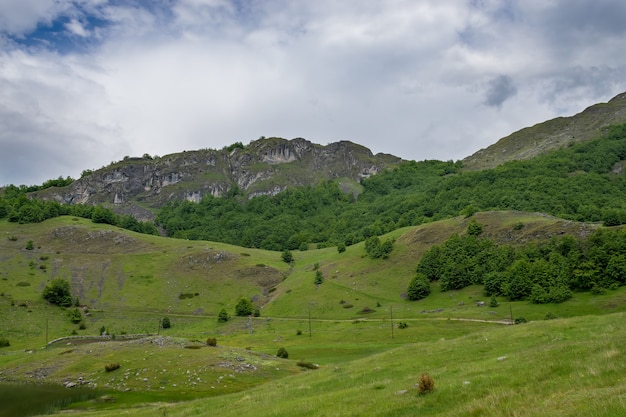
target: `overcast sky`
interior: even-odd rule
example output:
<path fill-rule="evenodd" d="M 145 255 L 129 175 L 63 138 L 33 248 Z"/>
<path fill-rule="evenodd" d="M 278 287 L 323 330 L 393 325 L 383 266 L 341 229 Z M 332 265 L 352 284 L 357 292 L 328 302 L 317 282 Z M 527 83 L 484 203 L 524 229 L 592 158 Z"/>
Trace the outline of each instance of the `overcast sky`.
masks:
<path fill-rule="evenodd" d="M 626 2 L 622 0 L 118 0 L 0 0 L 0 184 L 38 184 L 58 176 L 78 178 L 84 169 L 96 169 L 127 156 L 160 155 L 203 148 L 220 149 L 239 140 L 245 144 L 262 136 L 303 137 L 320 145 L 346 139 L 405 159 L 459 160 L 517 130 L 561 115 L 572 115 L 597 102 L 604 102 L 626 90 Z"/>

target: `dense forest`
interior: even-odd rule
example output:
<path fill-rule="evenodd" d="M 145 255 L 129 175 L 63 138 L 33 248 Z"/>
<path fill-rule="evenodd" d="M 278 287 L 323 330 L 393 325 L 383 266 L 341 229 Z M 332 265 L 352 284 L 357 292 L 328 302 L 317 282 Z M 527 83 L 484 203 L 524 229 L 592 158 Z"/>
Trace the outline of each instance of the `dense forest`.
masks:
<path fill-rule="evenodd" d="M 513 210 L 548 213 L 562 218 L 580 221 L 601 222 L 607 225 L 626 224 L 626 176 L 618 169 L 626 158 L 626 124 L 611 127 L 604 137 L 558 150 L 530 160 L 509 162 L 493 169 L 473 172 L 463 171 L 461 162 L 426 161 L 405 163 L 362 181 L 363 190 L 358 196 L 344 193 L 337 183 L 331 181 L 312 186 L 289 189 L 274 196 L 262 196 L 246 199 L 234 188 L 224 197 L 205 196 L 199 203 L 172 200 L 160 209 L 153 224 L 140 222 L 129 216 L 119 216 L 103 206 L 67 205 L 28 198 L 28 192 L 48 186 L 66 185 L 70 179 L 52 180 L 39 187 L 6 187 L 0 199 L 0 217 L 16 222 L 36 222 L 60 215 L 79 216 L 145 233 L 156 233 L 155 225 L 162 228 L 169 237 L 220 241 L 241 246 L 278 250 L 308 249 L 312 244 L 319 247 L 348 245 L 403 227 L 486 210 Z"/>
<path fill-rule="evenodd" d="M 595 222 L 601 221 L 608 225 L 626 224 L 626 176 L 614 172 L 616 165 L 626 158 L 626 125 L 612 127 L 605 137 L 556 151 L 528 161 L 513 161 L 493 169 L 474 172 L 463 172 L 461 163 L 434 161 L 408 162 L 362 181 L 363 192 L 356 197 L 344 194 L 335 183 L 329 182 L 313 187 L 290 189 L 273 197 L 263 196 L 242 202 L 236 194 L 225 198 L 205 197 L 198 204 L 185 201 L 171 202 L 162 208 L 156 220 L 172 237 L 223 241 L 243 246 L 271 249 L 306 249 L 311 242 L 322 246 L 343 244 L 347 245 L 403 227 L 485 210 L 514 210 L 546 213 L 572 220 Z"/>
<path fill-rule="evenodd" d="M 600 293 L 626 284 L 626 229 L 601 229 L 587 238 L 576 239 L 571 236 L 556 237 L 547 242 L 527 244 L 522 246 L 498 245 L 488 239 L 479 238 L 481 231 L 479 223 L 471 222 L 466 235 L 453 235 L 444 244 L 432 246 L 419 261 L 416 275 L 409 285 L 407 293 L 409 299 L 420 299 L 428 295 L 430 281 L 437 281 L 442 291 L 456 290 L 472 285 L 484 285 L 485 296 L 504 296 L 510 300 L 527 299 L 536 304 L 559 303 L 571 298 L 574 291 L 590 291 Z"/>

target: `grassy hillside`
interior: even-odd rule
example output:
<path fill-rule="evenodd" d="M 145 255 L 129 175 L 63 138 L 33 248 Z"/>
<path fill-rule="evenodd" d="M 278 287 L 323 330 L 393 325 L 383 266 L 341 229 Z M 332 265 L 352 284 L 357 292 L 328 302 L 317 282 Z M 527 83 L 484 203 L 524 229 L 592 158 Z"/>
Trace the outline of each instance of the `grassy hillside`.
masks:
<path fill-rule="evenodd" d="M 443 243 L 451 234 L 464 234 L 471 219 L 483 223 L 483 235 L 499 243 L 524 243 L 560 235 L 587 236 L 600 226 L 535 214 L 514 212 L 489 212 L 400 229 L 382 237 L 396 239 L 389 260 L 367 258 L 363 243 L 350 246 L 341 254 L 334 248 L 293 252 L 295 260 L 291 265 L 282 262 L 280 253 L 207 242 L 179 240 L 141 234 L 72 217 L 60 217 L 37 224 L 0 223 L 0 338 L 9 339 L 11 346 L 0 349 L 0 380 L 61 383 L 81 382 L 116 400 L 74 404 L 87 415 L 186 415 L 233 414 L 288 415 L 415 415 L 507 415 L 534 405 L 522 415 L 538 415 L 562 403 L 562 415 L 575 415 L 597 399 L 617 408 L 625 387 L 616 375 L 623 371 L 621 344 L 625 334 L 618 324 L 626 310 L 626 289 L 609 290 L 605 294 L 575 293 L 573 298 L 561 304 L 533 305 L 525 301 L 509 302 L 502 298 L 498 307 L 478 307 L 476 301 L 486 301 L 481 285 L 441 293 L 433 283 L 433 294 L 418 302 L 405 301 L 404 294 L 421 256 L 431 245 Z M 66 309 L 47 304 L 40 296 L 45 285 L 57 276 L 68 280 L 82 307 L 85 329 L 69 322 Z M 224 307 L 232 316 L 239 297 L 249 297 L 261 310 L 261 317 L 233 317 L 226 323 L 217 323 L 217 312 Z M 47 341 L 71 335 L 97 336 L 102 326 L 117 339 L 88 344 L 66 339 L 43 350 Z M 430 395 L 418 396 L 414 385 L 421 372 L 431 373 L 438 389 Z M 522 317 L 535 322 L 519 326 L 506 326 L 510 319 Z M 320 369 L 303 372 L 297 361 L 320 364 Z M 160 330 L 158 321 L 167 315 L 173 327 Z M 208 396 L 212 398 L 175 406 L 170 403 Z M 280 346 L 289 351 L 289 359 L 275 358 Z M 108 374 L 103 367 L 118 362 L 121 368 Z M 314 283 L 316 269 L 324 275 L 321 286 Z M 152 334 L 146 338 L 122 340 L 131 334 Z M 218 347 L 206 347 L 207 338 L 216 338 Z M 561 319 L 544 322 L 547 313 Z M 535 363 L 556 364 L 538 370 Z"/>
<path fill-rule="evenodd" d="M 465 168 L 471 170 L 489 169 L 512 160 L 527 160 L 550 151 L 599 137 L 611 124 L 620 124 L 626 122 L 626 94 L 622 93 L 612 99 L 607 103 L 598 103 L 571 117 L 561 117 L 546 121 L 517 131 L 486 148 L 480 150 L 463 160 Z"/>

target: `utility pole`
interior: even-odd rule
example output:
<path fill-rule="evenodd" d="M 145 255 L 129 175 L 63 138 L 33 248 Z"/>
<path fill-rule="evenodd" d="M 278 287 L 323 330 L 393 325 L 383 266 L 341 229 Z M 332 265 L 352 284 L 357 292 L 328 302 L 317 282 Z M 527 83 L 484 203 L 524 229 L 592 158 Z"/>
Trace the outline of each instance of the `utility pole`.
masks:
<path fill-rule="evenodd" d="M 391 327 L 391 331 L 392 339 L 394 339 L 394 331 L 393 316 L 392 307 L 390 304 L 390 315 Z"/>

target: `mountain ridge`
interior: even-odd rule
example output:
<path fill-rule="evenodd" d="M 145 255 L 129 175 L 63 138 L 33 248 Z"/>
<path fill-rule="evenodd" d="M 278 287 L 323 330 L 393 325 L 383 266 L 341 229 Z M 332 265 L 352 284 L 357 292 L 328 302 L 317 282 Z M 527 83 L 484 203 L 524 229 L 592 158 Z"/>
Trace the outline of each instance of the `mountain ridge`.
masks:
<path fill-rule="evenodd" d="M 334 142 L 325 146 L 316 144 L 302 138 L 289 139 L 275 138 L 259 138 L 245 146 L 237 143 L 221 150 L 205 149 L 171 154 L 160 157 L 127 157 L 123 160 L 89 173 L 66 187 L 53 187 L 33 193 L 34 197 L 69 204 L 108 204 L 118 212 L 131 214 L 140 219 L 153 219 L 151 209 L 158 208 L 170 200 L 184 200 L 199 202 L 206 194 L 217 197 L 229 194 L 242 194 L 249 198 L 261 195 L 274 195 L 290 187 L 316 184 L 322 181 L 344 179 L 356 183 L 402 161 L 399 157 L 380 153 L 375 155 L 366 147 L 347 141 Z"/>
<path fill-rule="evenodd" d="M 489 169 L 511 160 L 525 160 L 562 147 L 596 138 L 604 134 L 609 126 L 626 122 L 626 91 L 614 97 L 606 103 L 598 103 L 590 106 L 581 112 L 572 116 L 554 118 L 514 132 L 486 148 L 480 150 L 462 160 L 465 169 L 472 170 Z"/>

